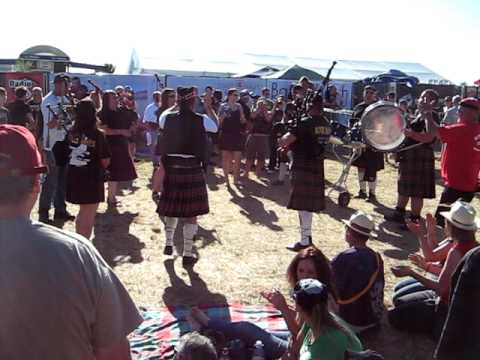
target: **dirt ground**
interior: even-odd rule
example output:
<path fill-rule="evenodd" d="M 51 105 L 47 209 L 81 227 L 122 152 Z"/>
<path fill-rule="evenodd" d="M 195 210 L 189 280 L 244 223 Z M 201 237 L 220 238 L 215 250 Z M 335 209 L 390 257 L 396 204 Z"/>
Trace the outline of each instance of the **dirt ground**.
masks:
<path fill-rule="evenodd" d="M 284 246 L 299 239 L 297 212 L 286 209 L 289 189 L 288 183 L 282 186 L 270 186 L 269 182 L 277 175 L 268 175 L 259 179 L 253 175 L 243 188 L 228 190 L 222 180 L 220 168 L 209 169 L 208 178 L 210 213 L 199 219 L 199 236 L 195 243 L 200 258 L 193 271 L 186 271 L 181 264 L 181 257 L 167 257 L 162 254 L 164 243 L 164 233 L 162 223 L 156 214 L 149 187 L 152 164 L 142 160 L 137 166 L 139 177 L 131 187 L 126 186 L 119 198 L 121 205 L 116 211 L 108 211 L 105 204 L 100 205 L 93 242 L 124 283 L 138 306 L 154 307 L 179 305 L 236 303 L 251 304 L 262 304 L 266 302 L 259 294 L 261 290 L 278 287 L 287 295 L 288 289 L 285 277 L 286 268 L 293 256 Z M 359 209 L 371 214 L 376 221 L 378 238 L 370 241 L 370 246 L 382 254 L 385 264 L 386 285 L 385 302 L 389 308 L 392 289 L 397 280 L 390 272 L 391 266 L 407 262 L 407 255 L 418 250 L 418 243 L 414 237 L 397 226 L 383 221 L 383 214 L 395 205 L 397 170 L 391 165 L 386 164 L 385 170 L 379 174 L 379 182 L 377 190 L 378 204 L 374 205 L 362 200 L 352 199 L 348 208 L 340 208 L 337 204 L 338 192 L 334 192 L 328 200 L 326 211 L 313 217 L 313 241 L 330 259 L 346 247 L 344 240 L 344 227 L 340 220 L 346 219 L 354 212 Z M 382 330 L 363 339 L 366 345 L 380 352 L 389 360 L 420 360 L 432 358 L 434 343 L 425 336 L 400 333 L 392 329 L 385 319 Z M 325 171 L 328 185 L 336 181 L 341 172 L 341 164 L 332 158 L 325 161 Z M 356 169 L 352 169 L 348 182 L 350 192 L 356 194 L 358 190 Z M 438 200 L 426 200 L 424 212 L 434 210 Z M 181 254 L 182 242 L 180 226 L 176 236 L 177 251 Z M 437 180 L 437 199 L 442 191 L 441 180 Z M 66 223 L 64 229 L 74 230 L 74 223 Z M 74 214 L 78 211 L 73 205 L 68 208 Z M 473 201 L 478 210 L 480 204 L 478 198 Z"/>

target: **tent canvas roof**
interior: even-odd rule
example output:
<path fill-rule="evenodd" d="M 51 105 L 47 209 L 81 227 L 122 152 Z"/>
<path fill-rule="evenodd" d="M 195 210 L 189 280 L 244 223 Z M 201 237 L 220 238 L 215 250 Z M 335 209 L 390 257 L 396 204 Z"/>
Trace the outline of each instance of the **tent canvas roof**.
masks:
<path fill-rule="evenodd" d="M 250 71 L 268 66 L 279 69 L 285 69 L 294 65 L 309 69 L 323 76 L 327 73 L 333 59 L 302 57 L 294 57 L 278 55 L 267 55 L 246 53 L 237 55 L 233 54 L 217 56 L 210 54 L 200 54 L 196 57 L 186 56 L 182 57 L 150 56 L 148 52 L 144 52 L 134 50 L 131 59 L 130 73 L 158 73 L 184 75 L 232 77 L 237 74 L 244 74 Z M 448 84 L 448 80 L 419 63 L 374 61 L 338 60 L 332 74 L 331 79 L 356 81 L 387 72 L 391 69 L 396 69 L 418 78 L 422 83 Z"/>
<path fill-rule="evenodd" d="M 302 76 L 306 76 L 312 81 L 321 81 L 324 77 L 316 72 L 306 68 L 297 65 L 293 65 L 283 70 L 267 76 L 264 76 L 265 79 L 274 79 L 295 80 L 299 80 Z"/>

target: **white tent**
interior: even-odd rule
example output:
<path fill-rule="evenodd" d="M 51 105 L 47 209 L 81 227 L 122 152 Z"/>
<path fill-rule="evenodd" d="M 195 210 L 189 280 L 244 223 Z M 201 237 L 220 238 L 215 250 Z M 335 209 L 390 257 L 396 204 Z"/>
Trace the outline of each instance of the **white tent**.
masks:
<path fill-rule="evenodd" d="M 146 52 L 133 50 L 129 70 L 129 74 L 149 74 L 158 73 L 170 75 L 227 77 L 231 77 L 241 74 L 246 74 L 262 68 L 269 67 L 282 70 L 296 64 L 325 76 L 331 64 L 333 59 L 282 56 L 254 54 L 231 54 L 220 56 L 211 56 L 207 54 L 201 54 L 196 56 L 172 57 L 162 55 L 151 56 Z M 338 60 L 331 77 L 331 79 L 357 81 L 383 73 L 392 69 L 396 69 L 416 77 L 424 84 L 451 84 L 447 79 L 418 63 L 370 61 Z"/>

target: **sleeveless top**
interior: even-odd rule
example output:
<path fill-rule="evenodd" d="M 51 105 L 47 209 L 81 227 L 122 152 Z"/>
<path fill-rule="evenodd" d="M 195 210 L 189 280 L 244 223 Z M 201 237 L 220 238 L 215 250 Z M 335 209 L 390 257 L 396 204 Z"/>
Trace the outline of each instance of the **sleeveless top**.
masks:
<path fill-rule="evenodd" d="M 226 115 L 222 123 L 221 128 L 222 132 L 225 133 L 236 134 L 240 134 L 242 130 L 242 126 L 240 116 L 240 110 L 241 109 L 237 108 L 233 111 L 227 104 L 226 106 Z"/>

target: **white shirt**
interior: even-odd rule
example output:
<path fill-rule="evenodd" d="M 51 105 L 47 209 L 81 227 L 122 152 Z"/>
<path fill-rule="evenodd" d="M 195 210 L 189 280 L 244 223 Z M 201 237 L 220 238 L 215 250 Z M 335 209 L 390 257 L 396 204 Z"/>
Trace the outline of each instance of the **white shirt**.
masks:
<path fill-rule="evenodd" d="M 454 124 L 458 122 L 458 115 L 459 107 L 458 105 L 452 107 L 446 111 L 444 117 L 442 121 L 442 125 L 446 126 Z"/>
<path fill-rule="evenodd" d="M 153 123 L 157 124 L 158 122 L 157 111 L 159 107 L 156 103 L 152 103 L 148 105 L 147 106 L 144 111 L 143 122 L 144 123 Z"/>
<path fill-rule="evenodd" d="M 198 114 L 196 114 L 203 117 L 203 122 L 204 128 L 206 132 L 215 133 L 218 131 L 218 126 L 215 121 L 211 119 L 208 115 L 202 114 L 204 115 Z M 159 120 L 159 125 L 160 129 L 164 129 L 166 118 L 167 115 L 173 112 L 171 109 L 167 109 L 169 110 L 164 111 L 160 117 Z"/>
<path fill-rule="evenodd" d="M 49 129 L 48 124 L 52 119 L 53 116 L 46 105 L 50 105 L 50 107 L 58 116 L 61 112 L 59 110 L 59 104 L 67 105 L 69 103 L 68 99 L 64 96 L 56 96 L 53 91 L 45 96 L 42 101 L 41 106 L 41 110 L 43 117 L 44 121 L 43 128 L 43 145 L 44 149 L 50 151 L 55 143 L 58 141 L 63 141 L 66 134 L 66 130 L 62 127 L 58 129 L 57 128 Z"/>
<path fill-rule="evenodd" d="M 215 133 L 218 131 L 218 126 L 215 121 L 214 121 L 208 116 L 204 114 L 196 114 L 202 116 L 203 120 L 203 125 L 206 132 Z M 163 112 L 159 119 L 159 125 L 160 129 L 164 129 L 165 124 L 166 120 L 166 116 L 171 113 L 174 112 L 174 107 Z M 168 154 L 168 156 L 180 157 L 185 158 L 192 158 L 195 156 L 183 154 Z"/>

